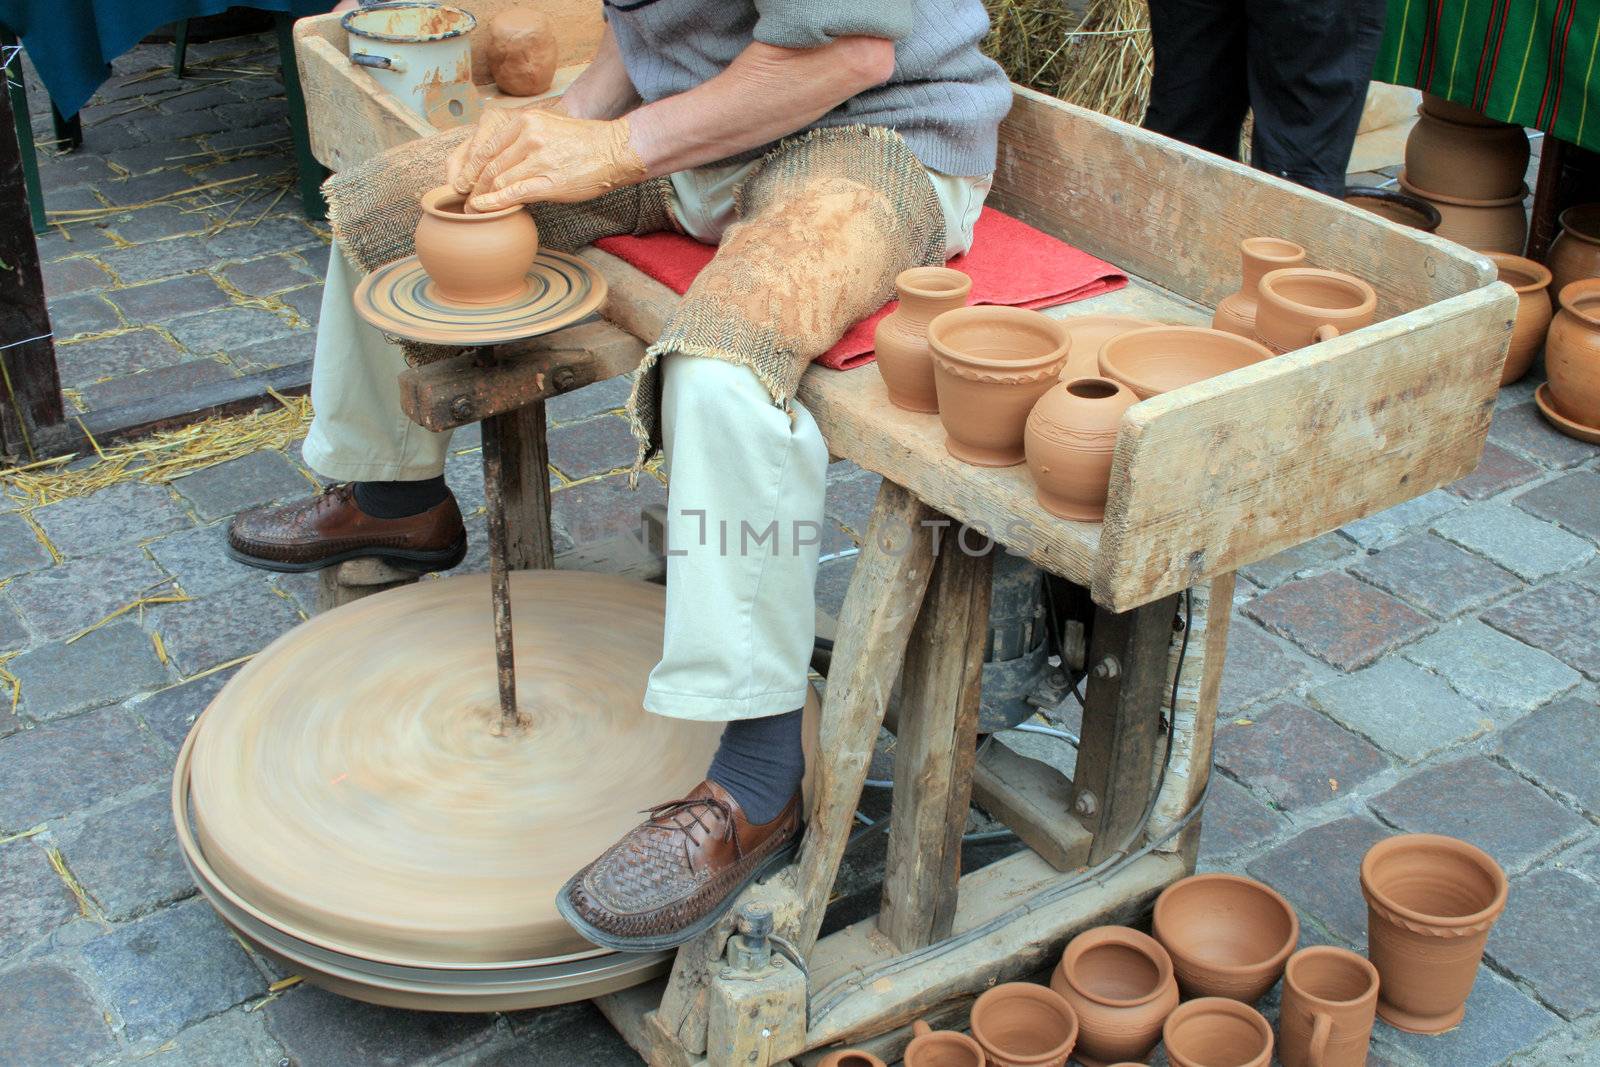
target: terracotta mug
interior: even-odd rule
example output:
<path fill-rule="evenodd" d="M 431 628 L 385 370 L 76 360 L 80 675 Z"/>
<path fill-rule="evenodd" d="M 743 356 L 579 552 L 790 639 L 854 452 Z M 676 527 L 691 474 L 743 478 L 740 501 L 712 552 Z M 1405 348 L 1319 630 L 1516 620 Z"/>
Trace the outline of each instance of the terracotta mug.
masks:
<path fill-rule="evenodd" d="M 1286 965 L 1279 1028 L 1279 1056 L 1285 1067 L 1362 1067 L 1366 1062 L 1379 991 L 1379 974 L 1371 962 L 1348 950 L 1326 945 L 1308 947 L 1293 954 Z"/>
<path fill-rule="evenodd" d="M 885 1062 L 873 1055 L 859 1050 L 849 1049 L 845 1049 L 832 1052 L 822 1058 L 817 1067 L 886 1067 Z"/>
<path fill-rule="evenodd" d="M 1125 926 L 1102 926 L 1081 933 L 1068 944 L 1051 979 L 1051 988 L 1063 996 L 1079 1016 L 1080 1033 L 1073 1057 L 1087 1067 L 1098 1067 L 1111 1061 L 1137 1060 L 1146 1057 L 1159 1039 L 1163 1022 L 1180 1001 L 1170 956 L 1154 938 Z"/>
<path fill-rule="evenodd" d="M 1167 1056 L 1172 1067 L 1267 1067 L 1271 1060 L 1274 1042 L 1271 1027 L 1258 1011 L 1244 1004 L 1228 998 L 1204 997 L 1182 1004 L 1169 1015 L 1163 1027 L 1163 1037 Z"/>
<path fill-rule="evenodd" d="M 1374 320 L 1377 294 L 1366 281 L 1341 272 L 1312 268 L 1296 267 L 1269 271 L 1260 281 L 1256 325 L 1257 337 L 1274 351 L 1281 354 L 1364 327 Z"/>
<path fill-rule="evenodd" d="M 1079 1022 L 1072 1008 L 1060 995 L 1045 987 L 1028 983 L 1006 983 L 995 986 L 979 996 L 972 1008 L 970 1022 L 972 1034 L 994 1067 L 1064 1067 L 1077 1039 Z"/>
<path fill-rule="evenodd" d="M 956 1031 L 934 1031 L 923 1019 L 913 1022 L 914 1037 L 905 1050 L 903 1060 L 904 1067 L 986 1067 L 987 1060 L 983 1048 L 972 1038 Z"/>
<path fill-rule="evenodd" d="M 1178 985 L 1187 996 L 1228 997 L 1250 1005 L 1264 995 L 1280 977 L 1285 963 L 1299 940 L 1299 923 L 1296 913 L 1283 897 L 1264 884 L 1242 876 L 1223 873 L 1207 873 L 1187 877 L 1168 887 L 1157 899 L 1153 915 L 1153 934 L 1171 956 Z"/>

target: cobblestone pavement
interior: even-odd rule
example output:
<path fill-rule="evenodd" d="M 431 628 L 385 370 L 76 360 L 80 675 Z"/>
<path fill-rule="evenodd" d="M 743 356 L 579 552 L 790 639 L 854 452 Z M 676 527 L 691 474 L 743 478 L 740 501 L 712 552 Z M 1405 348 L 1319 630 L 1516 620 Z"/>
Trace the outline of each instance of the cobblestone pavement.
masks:
<path fill-rule="evenodd" d="M 1600 605 L 1600 450 L 1551 433 L 1533 409 L 1531 380 L 1503 391 L 1482 465 L 1463 481 L 1242 570 L 1236 596 L 1201 865 L 1249 873 L 1281 889 L 1301 912 L 1306 939 L 1363 947 L 1365 915 L 1355 881 L 1360 853 L 1381 834 L 1426 829 L 1459 835 L 1486 847 L 1513 876 L 1509 910 L 1494 932 L 1465 1025 L 1442 1038 L 1416 1038 L 1379 1026 L 1372 1062 L 1399 1065 L 1579 1064 L 1600 1061 Z M 372 1008 L 301 985 L 273 991 L 282 975 L 228 936 L 184 874 L 168 822 L 165 788 L 177 747 L 195 716 L 243 658 L 311 612 L 316 580 L 251 572 L 224 559 L 218 538 L 228 515 L 244 507 L 304 495 L 311 477 L 292 452 L 263 451 L 164 485 L 126 484 L 22 512 L 0 504 L 0 664 L 21 683 L 16 713 L 0 700 L 0 1048 L 13 1064 L 614 1065 L 637 1062 L 589 1005 L 501 1015 L 443 1016 Z M 267 187 L 237 211 L 217 193 L 76 225 L 44 241 L 67 380 L 88 407 L 309 356 L 323 238 Z M 285 175 L 284 148 L 226 163 L 219 158 L 283 136 L 271 79 L 251 73 L 199 88 L 139 76 L 166 56 L 144 47 L 119 66 L 121 82 L 90 109 L 88 154 L 45 164 L 52 208 L 132 203 L 244 172 Z M 559 547 L 616 533 L 665 492 L 654 478 L 632 494 L 615 466 L 629 455 L 621 381 L 587 387 L 549 405 Z M 842 463 L 830 471 L 829 531 L 818 602 L 837 612 L 877 480 Z M 474 549 L 462 569 L 483 570 L 482 496 L 474 434 L 461 434 L 447 471 L 472 524 Z M 194 50 L 220 74 L 273 65 L 265 45 L 223 42 Z M 125 614 L 73 641 L 87 626 L 155 591 L 189 598 Z M 864 887 L 874 873 L 872 856 L 847 860 L 848 885 Z M 159 352 L 135 375 L 128 354 Z"/>

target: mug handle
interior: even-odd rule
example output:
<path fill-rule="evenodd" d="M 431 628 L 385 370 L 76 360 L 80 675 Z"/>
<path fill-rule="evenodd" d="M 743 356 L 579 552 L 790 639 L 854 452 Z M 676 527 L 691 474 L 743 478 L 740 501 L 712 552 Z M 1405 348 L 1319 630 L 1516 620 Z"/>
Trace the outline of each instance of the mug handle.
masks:
<path fill-rule="evenodd" d="M 1340 336 L 1341 332 L 1337 326 L 1330 324 L 1324 324 L 1316 328 L 1314 335 L 1314 340 L 1319 343 Z"/>
<path fill-rule="evenodd" d="M 1308 1049 L 1308 1062 L 1311 1067 L 1323 1067 L 1327 1053 L 1327 1048 L 1330 1041 L 1333 1022 L 1332 1016 L 1325 1012 L 1317 1012 L 1313 1014 L 1314 1023 L 1312 1035 Z"/>
<path fill-rule="evenodd" d="M 914 1036 L 919 1037 L 932 1033 L 932 1028 L 924 1019 L 918 1019 L 913 1022 L 912 1027 Z"/>

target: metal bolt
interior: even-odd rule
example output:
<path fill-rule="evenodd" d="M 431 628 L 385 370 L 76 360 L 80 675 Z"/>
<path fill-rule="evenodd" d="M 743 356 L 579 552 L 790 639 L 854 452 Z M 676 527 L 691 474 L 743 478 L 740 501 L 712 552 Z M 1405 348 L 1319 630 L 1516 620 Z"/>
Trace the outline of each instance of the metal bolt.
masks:
<path fill-rule="evenodd" d="M 459 419 L 469 419 L 473 414 L 473 407 L 469 398 L 465 396 L 458 396 L 451 402 L 450 409 L 452 416 Z"/>
<path fill-rule="evenodd" d="M 731 968 L 723 968 L 720 972 L 720 977 L 723 979 L 732 979 L 735 975 L 735 971 Z"/>
<path fill-rule="evenodd" d="M 1091 816 L 1095 813 L 1097 805 L 1094 795 L 1088 791 L 1082 791 L 1075 800 L 1074 808 L 1078 815 Z"/>
<path fill-rule="evenodd" d="M 1093 674 L 1095 678 L 1110 679 L 1118 678 L 1120 672 L 1120 666 L 1117 660 L 1112 656 L 1108 656 L 1093 667 Z"/>
<path fill-rule="evenodd" d="M 555 389 L 564 391 L 572 389 L 576 373 L 570 366 L 560 366 L 553 371 L 552 380 Z"/>
<path fill-rule="evenodd" d="M 775 956 L 772 961 L 773 965 L 778 968 L 783 968 L 786 964 L 786 958 L 782 956 Z"/>

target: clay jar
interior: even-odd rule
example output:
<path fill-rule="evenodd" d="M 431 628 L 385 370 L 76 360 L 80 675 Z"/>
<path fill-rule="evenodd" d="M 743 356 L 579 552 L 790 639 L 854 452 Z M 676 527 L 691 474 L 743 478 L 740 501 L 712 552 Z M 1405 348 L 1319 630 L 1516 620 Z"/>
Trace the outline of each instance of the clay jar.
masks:
<path fill-rule="evenodd" d="M 1542 345 L 1553 314 L 1548 290 L 1552 277 L 1550 270 L 1535 261 L 1504 253 L 1489 253 L 1490 258 L 1497 264 L 1500 280 L 1512 286 L 1518 295 L 1518 307 L 1500 382 L 1502 386 L 1518 380 L 1526 374 L 1535 356 Z"/>
<path fill-rule="evenodd" d="M 947 433 L 946 449 L 959 460 L 979 466 L 1001 467 L 1019 464 L 1025 459 L 1023 444 L 1025 420 L 1041 396 L 1054 385 L 1068 354 L 1070 339 L 1064 324 L 1037 311 L 1001 306 L 970 306 L 946 311 L 933 319 L 927 331 L 934 358 L 935 384 L 941 421 Z"/>
<path fill-rule="evenodd" d="M 1180 1000 L 1170 957 L 1157 941 L 1138 931 L 1122 926 L 1103 926 L 1086 931 L 1069 942 L 1051 979 L 1051 988 L 1063 997 L 1078 1015 L 1080 1030 L 1074 1058 L 1087 1067 L 1100 1067 L 1112 1061 L 1137 1061 L 1146 1058 L 1160 1037 L 1162 1024 Z"/>
<path fill-rule="evenodd" d="M 987 1059 L 981 1046 L 972 1037 L 953 1031 L 935 1031 L 923 1020 L 913 1022 L 914 1037 L 905 1050 L 903 1060 L 904 1067 L 986 1067 Z"/>
<path fill-rule="evenodd" d="M 1493 200 L 1471 200 L 1420 188 L 1409 181 L 1403 170 L 1397 179 L 1403 192 L 1430 202 L 1439 212 L 1441 220 L 1435 234 L 1477 251 L 1488 252 L 1496 251 L 1517 254 L 1522 252 L 1527 237 L 1527 218 L 1523 205 L 1527 192 L 1525 185 L 1517 194 Z"/>
<path fill-rule="evenodd" d="M 901 272 L 894 281 L 900 300 L 896 309 L 877 323 L 874 338 L 876 363 L 885 383 L 891 403 L 903 409 L 916 412 L 935 413 L 939 410 L 927 333 L 931 320 L 943 312 L 964 306 L 971 287 L 971 279 L 961 272 L 947 267 L 916 267 Z"/>
<path fill-rule="evenodd" d="M 1088 377 L 1058 384 L 1043 395 L 1027 419 L 1024 438 L 1025 455 L 1040 505 L 1056 517 L 1089 522 L 1103 521 L 1113 455 L 1122 413 L 1138 400 L 1132 392 L 1112 380 Z"/>
<path fill-rule="evenodd" d="M 1279 1024 L 1279 1058 L 1286 1067 L 1363 1067 L 1366 1061 L 1379 989 L 1379 974 L 1369 961 L 1345 949 L 1324 945 L 1305 948 L 1291 956 L 1286 966 Z"/>
<path fill-rule="evenodd" d="M 1271 1059 L 1274 1041 L 1271 1028 L 1258 1011 L 1235 1000 L 1212 997 L 1203 997 L 1180 1005 L 1166 1020 L 1162 1031 L 1166 1054 L 1173 1067 L 1267 1067 Z"/>
<path fill-rule="evenodd" d="M 1504 126 L 1508 124 L 1490 118 L 1466 105 L 1455 103 L 1435 94 L 1422 92 L 1421 112 L 1448 121 L 1465 125 L 1484 126 Z"/>
<path fill-rule="evenodd" d="M 1262 278 L 1256 327 L 1258 338 L 1275 352 L 1282 353 L 1353 331 L 1371 323 L 1375 317 L 1376 293 L 1370 285 L 1358 278 L 1341 272 L 1308 268 L 1291 268 L 1270 272 Z"/>
<path fill-rule="evenodd" d="M 992 1067 L 1063 1067 L 1074 1047 L 1080 1024 L 1071 1006 L 1059 995 L 1048 988 L 1027 983 L 1006 983 L 995 986 L 979 996 L 972 1008 L 970 1021 L 972 1035 L 982 1048 Z"/>
<path fill-rule="evenodd" d="M 1560 307 L 1547 334 L 1545 358 L 1548 383 L 1556 408 L 1569 419 L 1587 428 L 1600 428 L 1600 279 L 1588 279 L 1568 284 L 1559 294 Z"/>
<path fill-rule="evenodd" d="M 1547 255 L 1547 264 L 1553 276 L 1552 292 L 1558 293 L 1568 284 L 1585 278 L 1600 277 L 1600 204 L 1585 204 L 1566 208 L 1559 217 L 1561 229 Z"/>
<path fill-rule="evenodd" d="M 526 276 L 538 251 L 538 231 L 529 212 L 520 204 L 484 214 L 463 212 L 463 197 L 447 186 L 425 192 L 421 201 L 423 213 L 415 234 L 416 254 L 442 301 L 458 304 L 496 304 L 513 300 L 526 291 Z"/>
<path fill-rule="evenodd" d="M 1368 186 L 1350 186 L 1345 189 L 1343 198 L 1346 203 L 1393 222 L 1430 233 L 1435 231 L 1442 221 L 1438 208 L 1424 199 L 1393 190 Z"/>
<path fill-rule="evenodd" d="M 1505 909 L 1508 882 L 1503 871 L 1486 853 L 1468 843 L 1442 835 L 1414 834 L 1390 837 L 1374 845 L 1364 856 L 1360 870 L 1360 885 L 1368 906 L 1368 955 L 1381 977 L 1377 1014 L 1397 1028 L 1416 1033 L 1439 1033 L 1456 1026 L 1465 1014 L 1465 1002 L 1473 986 L 1490 929 Z"/>
<path fill-rule="evenodd" d="M 1531 149 L 1523 128 L 1503 124 L 1470 125 L 1442 119 L 1421 108 L 1419 118 L 1408 137 L 1405 149 L 1405 172 L 1416 184 L 1432 191 L 1471 200 L 1495 200 L 1516 194 L 1523 186 Z"/>
<path fill-rule="evenodd" d="M 1297 915 L 1284 898 L 1264 884 L 1242 876 L 1220 873 L 1192 875 L 1169 886 L 1158 898 L 1153 913 L 1153 934 L 1171 956 L 1177 981 L 1185 996 L 1225 997 L 1252 1004 L 1276 983 L 1300 935 Z"/>
<path fill-rule="evenodd" d="M 552 84 L 558 56 L 558 40 L 548 15 L 532 7 L 513 7 L 496 14 L 489 22 L 486 52 L 491 76 L 500 92 L 513 96 L 535 96 L 545 93 Z"/>
<path fill-rule="evenodd" d="M 1121 334 L 1106 341 L 1100 350 L 1099 369 L 1102 375 L 1127 387 L 1141 400 L 1270 358 L 1273 352 L 1259 342 L 1219 330 L 1190 326 L 1154 326 Z"/>
<path fill-rule="evenodd" d="M 1258 299 L 1258 285 L 1263 275 L 1272 270 L 1301 265 L 1306 257 L 1306 249 L 1292 242 L 1270 237 L 1245 238 L 1240 245 L 1242 261 L 1242 286 L 1238 291 L 1226 297 L 1218 304 L 1211 324 L 1213 329 L 1226 331 L 1248 338 L 1254 338 Z"/>
<path fill-rule="evenodd" d="M 862 1051 L 850 1049 L 845 1049 L 832 1052 L 822 1058 L 816 1067 L 886 1067 L 885 1062 L 873 1055 Z"/>

